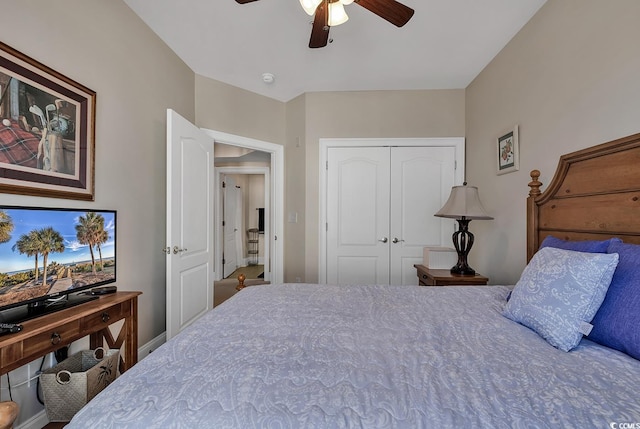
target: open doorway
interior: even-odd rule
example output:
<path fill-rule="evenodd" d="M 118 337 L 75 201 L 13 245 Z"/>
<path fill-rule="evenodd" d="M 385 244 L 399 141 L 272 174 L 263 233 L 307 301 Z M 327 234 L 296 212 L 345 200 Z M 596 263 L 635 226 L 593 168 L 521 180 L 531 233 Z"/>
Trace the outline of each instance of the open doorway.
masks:
<path fill-rule="evenodd" d="M 218 194 L 221 200 L 221 219 L 215 221 L 222 224 L 220 239 L 223 243 L 220 263 L 222 267 L 222 278 L 214 282 L 214 308 L 235 294 L 239 275 L 244 273 L 247 285 L 269 283 L 264 274 L 269 272 L 270 266 L 269 250 L 268 215 L 270 211 L 269 200 L 269 169 L 265 167 L 215 167 L 215 173 L 221 190 Z M 263 213 L 262 220 L 259 213 Z"/>
<path fill-rule="evenodd" d="M 266 151 L 221 143 L 216 138 L 214 159 L 217 193 L 217 206 L 215 223 L 219 238 L 216 242 L 216 280 L 214 284 L 214 306 L 223 302 L 234 294 L 238 282 L 237 278 L 240 273 L 244 274 L 247 280 L 245 284 L 269 283 L 282 276 L 282 269 L 276 264 L 280 259 L 277 254 L 278 248 L 276 229 L 279 222 L 277 213 L 281 213 L 274 204 L 277 189 L 273 175 L 273 167 L 274 154 Z"/>
<path fill-rule="evenodd" d="M 269 161 L 269 179 L 266 187 L 269 191 L 269 203 L 268 222 L 265 222 L 265 236 L 268 227 L 269 271 L 265 268 L 265 278 L 274 283 L 283 283 L 283 241 L 280 237 L 284 228 L 284 221 L 283 217 L 284 209 L 284 146 L 267 142 L 208 129 L 202 129 L 205 133 L 214 139 L 215 143 L 246 150 L 245 154 L 241 155 L 246 161 L 253 156 L 263 156 L 268 155 Z M 221 280 L 222 268 L 222 259 L 216 256 L 222 254 L 222 240 L 216 239 L 214 244 L 216 257 L 214 263 L 214 280 Z M 222 222 L 215 224 L 215 237 L 222 237 Z M 218 220 L 222 218 L 220 204 L 216 204 L 215 212 Z M 227 162 L 228 167 L 234 165 Z M 219 194 L 216 189 L 215 195 Z"/>
<path fill-rule="evenodd" d="M 221 192 L 222 219 L 217 221 L 222 223 L 222 234 L 221 239 L 223 243 L 222 254 L 222 279 L 235 278 L 241 273 L 245 275 L 246 279 L 258 279 L 271 278 L 264 273 L 270 273 L 270 251 L 269 216 L 270 212 L 269 189 L 266 185 L 269 181 L 269 167 L 215 167 Z"/>

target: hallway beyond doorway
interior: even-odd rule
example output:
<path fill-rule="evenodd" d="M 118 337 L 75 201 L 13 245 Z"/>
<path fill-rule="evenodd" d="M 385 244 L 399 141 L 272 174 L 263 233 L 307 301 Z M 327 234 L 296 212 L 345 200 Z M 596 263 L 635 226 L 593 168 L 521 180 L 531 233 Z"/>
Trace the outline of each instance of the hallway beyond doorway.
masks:
<path fill-rule="evenodd" d="M 238 275 L 242 273 L 245 275 L 246 279 L 253 279 L 264 278 L 264 265 L 259 264 L 257 265 L 251 265 L 247 266 L 239 267 L 233 272 L 228 276 L 224 279 L 237 279 Z"/>

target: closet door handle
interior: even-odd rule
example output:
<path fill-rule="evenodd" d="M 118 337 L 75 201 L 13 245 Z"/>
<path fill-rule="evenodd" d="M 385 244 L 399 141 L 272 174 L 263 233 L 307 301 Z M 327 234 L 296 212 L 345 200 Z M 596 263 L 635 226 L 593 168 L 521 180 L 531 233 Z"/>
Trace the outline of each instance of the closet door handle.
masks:
<path fill-rule="evenodd" d="M 383 237 L 383 238 L 378 240 L 379 242 L 386 243 L 388 242 L 388 238 L 387 237 Z"/>
<path fill-rule="evenodd" d="M 395 238 L 392 241 L 394 244 L 399 242 L 403 242 L 406 240 Z"/>

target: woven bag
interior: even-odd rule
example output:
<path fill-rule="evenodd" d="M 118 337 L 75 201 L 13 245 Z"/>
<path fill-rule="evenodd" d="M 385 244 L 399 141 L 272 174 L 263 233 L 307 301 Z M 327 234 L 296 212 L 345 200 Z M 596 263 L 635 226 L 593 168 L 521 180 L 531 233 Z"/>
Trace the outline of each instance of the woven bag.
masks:
<path fill-rule="evenodd" d="M 98 348 L 94 350 L 84 350 L 69 357 L 55 366 L 42 372 L 40 377 L 46 412 L 50 422 L 68 422 L 82 407 L 115 379 L 117 374 L 119 359 L 119 349 L 108 349 Z"/>

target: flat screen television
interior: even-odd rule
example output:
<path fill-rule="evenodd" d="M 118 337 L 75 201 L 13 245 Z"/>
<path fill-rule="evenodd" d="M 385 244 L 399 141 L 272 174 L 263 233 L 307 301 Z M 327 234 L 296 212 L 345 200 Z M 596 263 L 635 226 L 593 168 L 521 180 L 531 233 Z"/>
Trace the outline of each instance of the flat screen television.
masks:
<path fill-rule="evenodd" d="M 18 322 L 96 298 L 81 291 L 116 282 L 116 211 L 110 210 L 26 207 L 0 205 L 0 322 Z"/>

